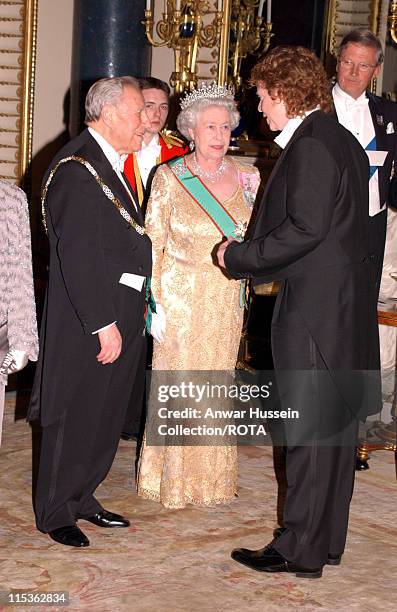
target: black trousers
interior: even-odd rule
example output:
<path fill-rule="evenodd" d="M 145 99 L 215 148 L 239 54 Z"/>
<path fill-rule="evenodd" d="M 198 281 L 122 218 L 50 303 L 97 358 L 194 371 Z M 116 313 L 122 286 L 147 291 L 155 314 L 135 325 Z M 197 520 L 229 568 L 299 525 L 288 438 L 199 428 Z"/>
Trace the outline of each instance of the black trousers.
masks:
<path fill-rule="evenodd" d="M 153 343 L 150 336 L 145 341 L 137 369 L 137 374 L 132 389 L 128 406 L 126 413 L 122 431 L 130 436 L 143 434 L 145 421 L 146 405 L 146 370 L 151 368 L 152 350 Z"/>
<path fill-rule="evenodd" d="M 303 417 L 300 423 L 286 420 L 273 424 L 272 430 L 282 429 L 284 435 L 279 439 L 287 441 L 283 450 L 285 457 L 285 474 L 287 488 L 283 511 L 283 521 L 286 531 L 272 544 L 287 560 L 307 568 L 316 568 L 324 565 L 329 554 L 343 554 L 346 539 L 350 502 L 353 490 L 355 461 L 355 443 L 357 436 L 358 422 L 344 405 L 322 358 L 294 303 L 293 297 L 289 294 L 287 298 L 288 309 L 278 317 L 272 329 L 273 356 L 276 372 L 289 371 L 288 376 L 280 378 L 279 392 L 282 404 L 298 410 Z"/>
<path fill-rule="evenodd" d="M 348 525 L 349 507 L 353 490 L 356 457 L 355 446 L 342 446 L 342 440 L 340 446 L 324 446 L 317 444 L 302 446 L 289 446 L 284 448 L 287 489 L 283 513 L 283 525 L 288 529 L 272 545 L 288 560 L 304 567 L 311 568 L 321 567 L 326 563 L 328 554 L 340 554 L 344 552 Z M 357 421 L 351 421 L 351 431 L 346 432 L 348 439 L 357 433 Z"/>
<path fill-rule="evenodd" d="M 123 334 L 123 353 L 113 364 L 103 365 L 97 363 L 94 355 L 86 371 L 85 383 L 76 393 L 75 399 L 68 407 L 59 420 L 43 429 L 39 468 L 34 507 L 38 529 L 47 532 L 63 526 L 75 524 L 77 519 L 93 515 L 103 508 L 94 495 L 95 490 L 104 479 L 111 467 L 118 445 L 128 403 L 130 398 L 131 382 L 135 379 L 139 362 L 138 356 L 142 353 L 145 340 L 141 332 L 128 338 Z"/>

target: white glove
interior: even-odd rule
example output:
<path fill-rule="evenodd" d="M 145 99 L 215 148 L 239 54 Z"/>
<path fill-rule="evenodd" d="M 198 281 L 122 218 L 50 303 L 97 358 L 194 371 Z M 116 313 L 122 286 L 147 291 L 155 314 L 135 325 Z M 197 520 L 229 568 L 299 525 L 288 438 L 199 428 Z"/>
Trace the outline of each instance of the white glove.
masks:
<path fill-rule="evenodd" d="M 164 310 L 161 305 L 156 303 L 156 313 L 152 311 L 152 316 L 151 327 L 150 332 L 152 336 L 157 342 L 162 343 L 164 339 L 166 328 L 166 316 Z"/>
<path fill-rule="evenodd" d="M 0 367 L 0 373 L 5 374 L 11 374 L 23 369 L 26 365 L 28 361 L 28 354 L 27 352 L 14 349 L 10 349 L 7 353 Z"/>

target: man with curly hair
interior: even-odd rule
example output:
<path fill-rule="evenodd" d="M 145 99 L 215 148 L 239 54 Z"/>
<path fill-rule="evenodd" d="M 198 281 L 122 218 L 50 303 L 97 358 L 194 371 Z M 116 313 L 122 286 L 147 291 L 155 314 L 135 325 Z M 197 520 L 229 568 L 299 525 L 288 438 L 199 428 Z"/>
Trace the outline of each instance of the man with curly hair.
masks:
<path fill-rule="evenodd" d="M 260 109 L 272 130 L 281 132 L 276 141 L 283 151 L 266 185 L 262 201 L 249 239 L 241 243 L 228 240 L 218 249 L 218 261 L 235 278 L 252 277 L 254 285 L 272 281 L 282 281 L 272 320 L 272 352 L 281 407 L 299 411 L 298 421 L 284 419 L 272 425 L 273 443 L 283 445 L 287 485 L 282 528 L 276 530 L 275 539 L 261 550 L 235 549 L 232 558 L 253 569 L 266 572 L 288 571 L 305 578 L 321 578 L 324 564 L 339 565 L 345 546 L 350 501 L 353 488 L 358 417 L 365 415 L 364 371 L 379 367 L 376 309 L 368 245 L 368 158 L 359 143 L 331 114 L 332 103 L 327 76 L 319 60 L 308 48 L 287 46 L 274 48 L 253 70 L 252 81 L 257 87 Z M 372 410 L 379 409 L 374 400 Z"/>

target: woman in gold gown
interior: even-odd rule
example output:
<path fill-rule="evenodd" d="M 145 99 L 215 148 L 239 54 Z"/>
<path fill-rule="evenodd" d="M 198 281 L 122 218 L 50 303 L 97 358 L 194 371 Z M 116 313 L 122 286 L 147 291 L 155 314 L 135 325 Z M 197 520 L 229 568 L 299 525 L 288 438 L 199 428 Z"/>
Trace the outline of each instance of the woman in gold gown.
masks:
<path fill-rule="evenodd" d="M 201 184 L 222 206 L 241 229 L 247 227 L 259 182 L 258 170 L 226 156 L 231 132 L 237 125 L 239 118 L 232 92 L 226 88 L 213 85 L 209 87 L 204 86 L 185 97 L 177 122 L 180 132 L 195 145 L 194 152 L 182 157 L 172 166 L 166 164 L 159 167 L 153 180 L 146 218 L 146 228 L 153 244 L 153 265 L 152 288 L 158 312 L 153 321 L 154 348 L 152 369 L 174 371 L 199 370 L 234 370 L 242 328 L 243 310 L 240 305 L 240 282 L 231 279 L 214 263 L 212 253 L 214 246 L 222 240 L 222 232 L 202 207 L 203 203 L 193 197 L 178 178 L 184 170 L 199 178 Z M 213 445 L 209 442 L 206 446 L 150 446 L 144 442 L 138 472 L 138 495 L 161 502 L 165 507 L 182 508 L 189 504 L 212 505 L 233 499 L 237 489 L 237 447 Z"/>

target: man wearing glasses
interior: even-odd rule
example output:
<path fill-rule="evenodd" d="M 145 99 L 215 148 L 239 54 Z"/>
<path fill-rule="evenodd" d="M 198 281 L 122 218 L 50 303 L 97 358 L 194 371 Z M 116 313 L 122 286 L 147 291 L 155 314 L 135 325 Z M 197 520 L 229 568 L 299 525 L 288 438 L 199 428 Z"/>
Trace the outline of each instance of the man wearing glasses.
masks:
<path fill-rule="evenodd" d="M 336 111 L 339 122 L 355 136 L 368 154 L 370 164 L 369 183 L 370 251 L 375 267 L 377 292 L 379 292 L 383 261 L 387 220 L 387 205 L 397 207 L 397 177 L 394 173 L 397 168 L 397 104 L 374 95 L 367 91 L 372 79 L 379 75 L 384 57 L 380 41 L 370 30 L 363 28 L 356 28 L 344 36 L 337 53 L 337 82 L 332 91 Z"/>

